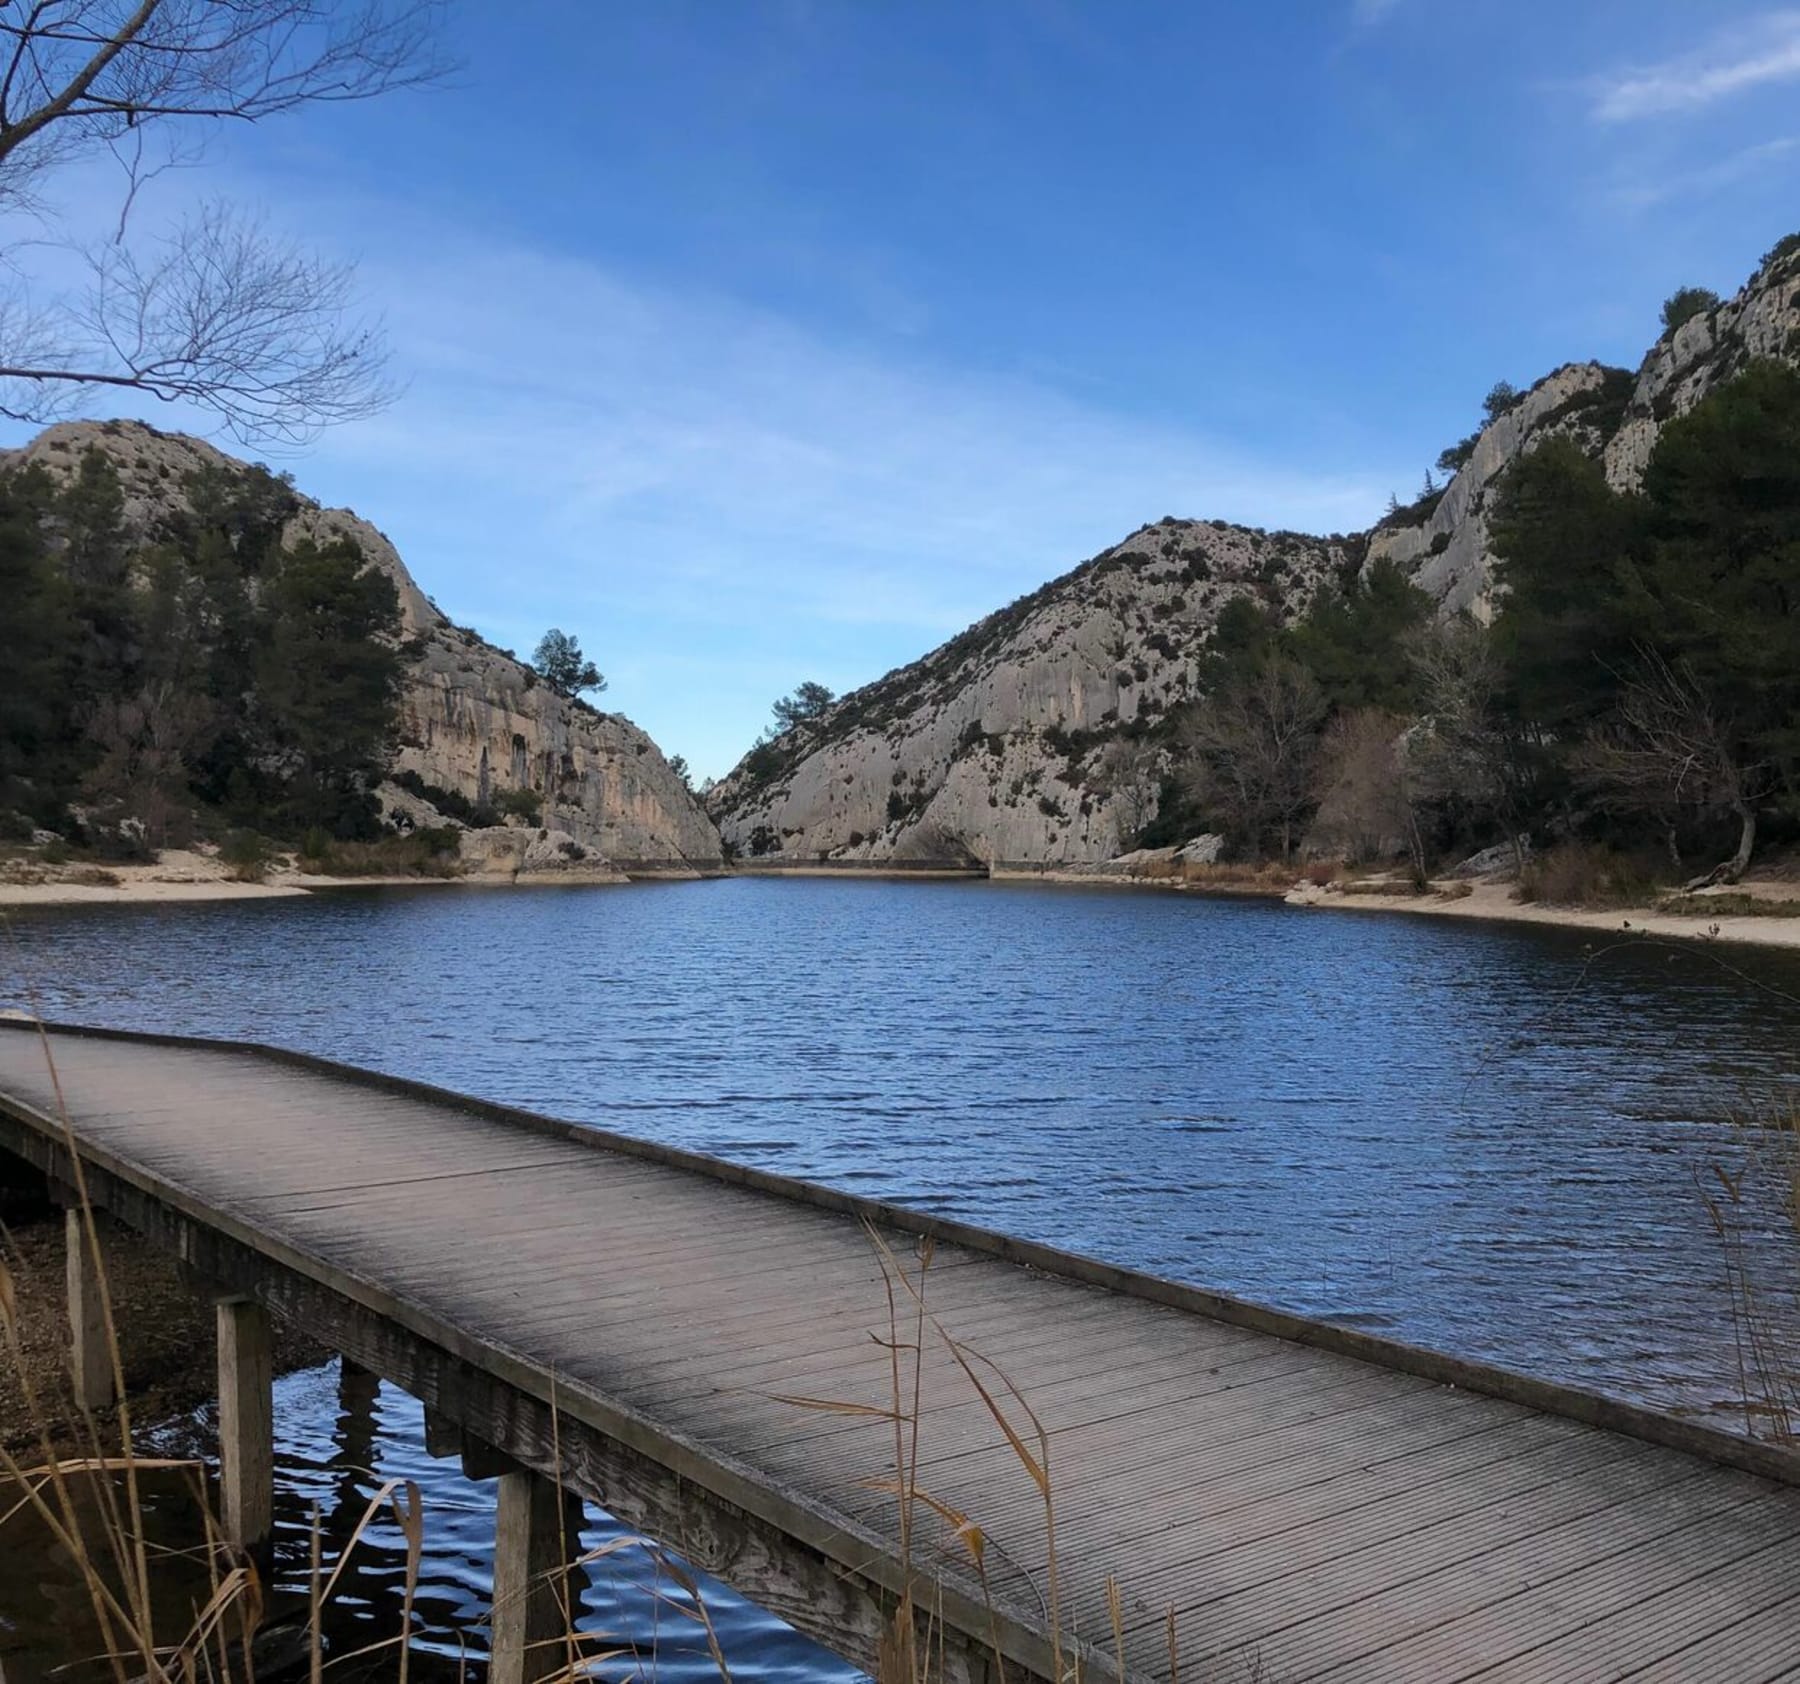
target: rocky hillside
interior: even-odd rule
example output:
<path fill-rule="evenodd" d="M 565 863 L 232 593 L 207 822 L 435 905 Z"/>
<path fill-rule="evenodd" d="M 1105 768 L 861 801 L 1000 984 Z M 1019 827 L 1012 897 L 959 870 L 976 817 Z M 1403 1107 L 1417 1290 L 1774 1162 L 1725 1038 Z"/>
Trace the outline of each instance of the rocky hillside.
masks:
<path fill-rule="evenodd" d="M 1686 412 L 1755 357 L 1800 361 L 1800 236 L 1780 243 L 1736 297 L 1698 312 L 1652 345 L 1636 373 L 1592 363 L 1566 365 L 1542 380 L 1477 435 L 1471 456 L 1438 498 L 1424 500 L 1382 522 L 1370 535 L 1369 560 L 1396 560 L 1449 611 L 1468 609 L 1484 616 L 1492 583 L 1492 557 L 1488 547 L 1488 518 L 1500 478 L 1512 463 L 1547 435 L 1568 434 L 1605 462 L 1610 481 L 1620 490 L 1636 487 L 1664 423 Z"/>
<path fill-rule="evenodd" d="M 1219 612 L 1233 596 L 1252 595 L 1290 619 L 1303 612 L 1322 580 L 1387 558 L 1450 612 L 1488 613 L 1493 580 L 1487 521 L 1504 470 L 1544 438 L 1563 433 L 1603 460 L 1616 487 L 1635 485 L 1661 428 L 1757 356 L 1800 360 L 1800 236 L 1781 242 L 1735 298 L 1701 310 L 1656 342 L 1635 374 L 1595 363 L 1567 364 L 1503 405 L 1471 441 L 1449 485 L 1354 537 L 1319 538 L 1170 519 L 1142 530 L 907 667 L 845 697 L 823 716 L 756 748 L 708 797 L 727 844 L 748 856 L 1068 862 L 1110 857 L 1154 815 L 1166 760 L 1153 728 L 1190 696 Z"/>
<path fill-rule="evenodd" d="M 429 799 L 437 791 L 479 806 L 508 790 L 533 790 L 542 798 L 541 825 L 620 866 L 648 862 L 710 866 L 722 855 L 718 831 L 647 735 L 625 718 L 565 700 L 545 687 L 529 667 L 452 622 L 423 594 L 386 536 L 350 511 L 327 509 L 296 493 L 289 493 L 285 540 L 351 538 L 370 562 L 392 577 L 400 599 L 408 662 L 394 770 L 415 794 L 389 791 L 390 804 L 414 819 L 437 818 Z M 7 460 L 37 462 L 60 479 L 72 474 L 90 446 L 104 452 L 119 475 L 128 527 L 150 543 L 183 503 L 192 476 L 201 469 L 246 469 L 203 441 L 127 421 L 54 425 Z"/>
<path fill-rule="evenodd" d="M 969 629 L 922 660 L 846 697 L 819 719 L 752 752 L 708 798 L 727 839 L 742 854 L 882 860 L 1076 861 L 1107 857 L 1153 813 L 1161 766 L 1147 739 L 1172 708 L 1192 697 L 1206 639 L 1223 605 L 1237 595 L 1253 595 L 1289 618 L 1303 610 L 1320 583 L 1361 565 L 1363 543 L 1170 519 L 1142 529 L 1117 546 Z"/>

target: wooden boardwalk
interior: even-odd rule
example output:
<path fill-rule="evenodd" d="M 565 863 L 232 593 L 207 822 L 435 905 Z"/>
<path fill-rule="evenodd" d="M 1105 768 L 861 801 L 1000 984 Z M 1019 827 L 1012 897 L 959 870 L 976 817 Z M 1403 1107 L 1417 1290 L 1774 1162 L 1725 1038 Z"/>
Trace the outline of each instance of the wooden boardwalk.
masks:
<path fill-rule="evenodd" d="M 899 1571 L 896 1503 L 871 1483 L 893 1475 L 893 1428 L 882 1418 L 804 1409 L 795 1396 L 888 1406 L 887 1292 L 863 1215 L 873 1212 L 915 1270 L 918 1230 L 937 1234 L 925 1292 L 946 1329 L 1004 1370 L 1049 1429 L 1062 1610 L 1087 1640 L 1111 1653 L 1104 1581 L 1115 1574 L 1123 1592 L 1129 1672 L 1168 1678 L 1167 1610 L 1174 1609 L 1183 1680 L 1569 1681 L 1623 1678 L 1731 1684 L 1800 1676 L 1800 1500 L 1792 1457 L 1671 1420 L 774 1178 L 262 1049 L 56 1031 L 49 1037 L 71 1124 L 98 1202 L 325 1335 L 512 1454 L 544 1456 L 539 1405 L 552 1400 L 561 1418 L 557 1472 L 849 1655 L 866 1661 Z M 1010 1678 L 1046 1670 L 1046 1528 L 1033 1488 L 964 1374 L 935 1340 L 925 1369 L 918 1483 L 983 1526 Z M 11 1024 L 0 1032 L 0 1143 L 57 1169 L 58 1107 L 38 1034 Z M 917 1552 L 950 1628 L 977 1654 L 987 1631 L 970 1565 L 934 1525 Z"/>

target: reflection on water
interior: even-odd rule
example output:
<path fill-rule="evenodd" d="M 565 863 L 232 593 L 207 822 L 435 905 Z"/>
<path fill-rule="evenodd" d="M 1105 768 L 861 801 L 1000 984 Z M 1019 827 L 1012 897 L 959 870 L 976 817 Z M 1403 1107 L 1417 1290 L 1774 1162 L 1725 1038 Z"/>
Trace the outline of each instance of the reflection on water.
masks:
<path fill-rule="evenodd" d="M 1724 1262 L 1696 1183 L 1742 1158 L 1727 1113 L 1794 1102 L 1800 956 L 1634 942 L 1533 927 L 1297 911 L 1279 905 L 981 884 L 747 880 L 595 890 L 348 891 L 299 900 L 159 908 L 46 910 L 16 917 L 0 956 L 0 1006 L 34 999 L 54 1018 L 270 1041 L 935 1210 L 1309 1313 L 1733 1425 L 1737 1362 Z M 424 1462 L 412 1406 L 382 1395 L 378 1462 L 432 1479 L 449 1542 L 433 1545 L 431 1608 L 462 1619 L 484 1605 L 489 1495 Z M 347 1473 L 332 1473 L 336 1382 L 317 1376 L 288 1382 L 289 1523 L 307 1501 L 342 1510 Z M 1774 1206 L 1753 1211 L 1744 1261 L 1777 1301 L 1800 1279 L 1791 1229 Z M 644 1599 L 619 1596 L 595 1613 L 642 1637 Z M 795 1676 L 753 1641 L 742 1664 Z"/>
<path fill-rule="evenodd" d="M 322 1622 L 333 1680 L 392 1678 L 392 1645 L 406 1625 L 406 1542 L 386 1505 L 364 1526 L 371 1500 L 388 1481 L 414 1480 L 422 1492 L 425 1548 L 411 1619 L 412 1672 L 427 1684 L 448 1684 L 486 1664 L 496 1486 L 462 1478 L 459 1462 L 432 1460 L 423 1451 L 421 1408 L 414 1400 L 353 1366 L 335 1362 L 281 1379 L 276 1385 L 277 1531 L 272 1603 L 275 1619 L 306 1619 L 314 1527 L 327 1576 L 344 1560 Z M 599 1679 L 718 1684 L 705 1633 L 656 1555 L 590 1506 L 580 1540 L 578 1630 L 595 1638 L 593 1652 L 611 1656 L 594 1674 Z M 100 1684 L 114 1675 L 101 1660 L 106 1649 L 74 1559 L 28 1518 L 10 1521 L 0 1539 L 0 1672 L 10 1684 Z M 150 1470 L 142 1478 L 145 1536 L 160 1564 L 157 1638 L 164 1643 L 181 1639 L 207 1593 L 206 1572 L 196 1549 L 203 1528 L 193 1474 Z M 705 1610 L 737 1681 L 843 1684 L 857 1674 L 766 1613 L 705 1579 Z M 214 1442 L 210 1415 L 160 1425 L 145 1448 L 157 1457 L 198 1457 Z M 84 1538 L 109 1537 L 90 1508 Z M 7 1487 L 0 1481 L 0 1516 L 13 1506 Z"/>

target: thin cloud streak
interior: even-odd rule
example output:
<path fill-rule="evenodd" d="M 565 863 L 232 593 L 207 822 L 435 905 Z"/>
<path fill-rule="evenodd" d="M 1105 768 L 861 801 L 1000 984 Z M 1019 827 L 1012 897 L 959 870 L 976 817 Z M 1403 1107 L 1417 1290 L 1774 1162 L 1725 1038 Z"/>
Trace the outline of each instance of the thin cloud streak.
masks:
<path fill-rule="evenodd" d="M 1770 166 L 1800 150 L 1800 136 L 1788 136 L 1749 146 L 1711 165 L 1622 186 L 1613 192 L 1614 201 L 1626 210 L 1644 210 L 1672 201 L 1722 192 L 1758 176 Z"/>
<path fill-rule="evenodd" d="M 1592 116 L 1603 122 L 1622 122 L 1698 110 L 1757 87 L 1800 77 L 1800 11 L 1783 10 L 1766 14 L 1748 26 L 1732 30 L 1697 51 L 1651 65 L 1628 67 L 1591 80 Z"/>

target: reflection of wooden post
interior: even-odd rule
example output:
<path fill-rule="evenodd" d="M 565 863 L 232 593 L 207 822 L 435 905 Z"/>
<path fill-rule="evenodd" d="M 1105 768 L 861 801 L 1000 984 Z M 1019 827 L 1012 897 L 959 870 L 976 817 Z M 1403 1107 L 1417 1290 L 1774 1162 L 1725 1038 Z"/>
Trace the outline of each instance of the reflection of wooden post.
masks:
<path fill-rule="evenodd" d="M 273 1500 L 272 1341 L 268 1312 L 258 1303 L 239 1298 L 221 1299 L 217 1306 L 222 1525 L 229 1540 L 252 1554 L 266 1554 L 272 1536 Z"/>
<path fill-rule="evenodd" d="M 115 1401 L 114 1373 L 107 1334 L 100 1280 L 100 1258 L 91 1250 L 87 1216 L 80 1208 L 65 1209 L 66 1265 L 68 1312 L 71 1336 L 71 1369 L 76 1396 L 81 1406 L 89 1410 L 103 1409 Z"/>
<path fill-rule="evenodd" d="M 565 1493 L 555 1481 L 520 1468 L 499 1477 L 489 1684 L 531 1684 L 564 1670 L 567 1654 L 563 1638 L 575 1611 L 567 1569 L 567 1539 L 579 1529 L 579 1500 Z"/>

